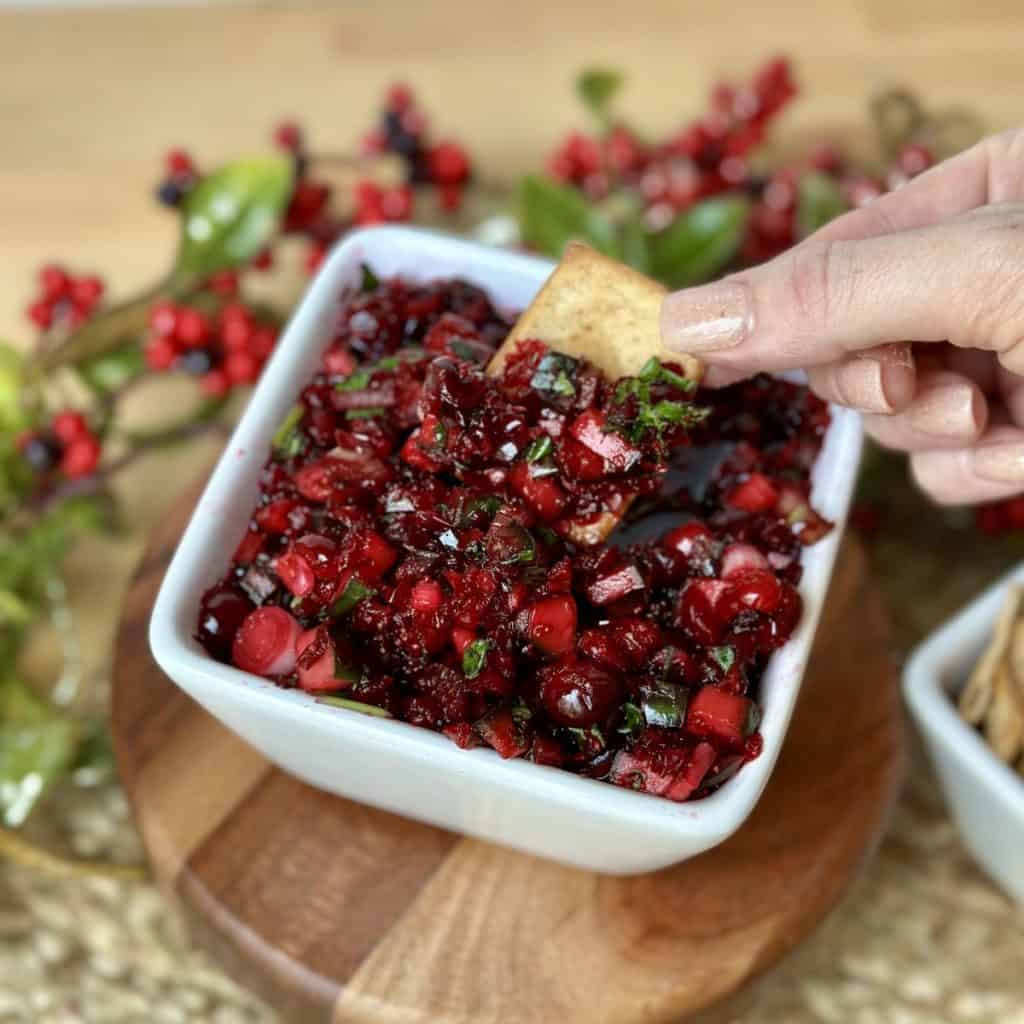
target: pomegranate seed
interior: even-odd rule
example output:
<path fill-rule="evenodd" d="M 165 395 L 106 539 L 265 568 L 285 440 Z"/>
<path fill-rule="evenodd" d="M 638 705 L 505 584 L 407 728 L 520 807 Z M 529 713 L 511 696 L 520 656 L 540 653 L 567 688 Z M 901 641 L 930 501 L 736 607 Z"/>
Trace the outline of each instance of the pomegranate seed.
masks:
<path fill-rule="evenodd" d="M 55 436 L 65 445 L 89 434 L 89 427 L 84 415 L 79 412 L 71 410 L 65 410 L 55 415 L 52 421 L 51 428 Z"/>
<path fill-rule="evenodd" d="M 296 645 L 302 631 L 298 621 L 280 607 L 266 606 L 255 609 L 247 616 L 235 635 L 232 647 L 232 660 L 235 666 L 242 670 L 265 676 L 285 675 L 296 667 Z"/>
<path fill-rule="evenodd" d="M 65 447 L 60 463 L 60 468 L 63 474 L 69 478 L 73 479 L 87 476 L 94 472 L 100 460 L 101 452 L 101 446 L 98 439 L 90 435 L 85 435 L 75 439 Z"/>
<path fill-rule="evenodd" d="M 442 141 L 428 151 L 427 157 L 430 176 L 432 181 L 441 186 L 458 186 L 464 184 L 470 174 L 470 163 L 465 150 L 454 142 Z"/>

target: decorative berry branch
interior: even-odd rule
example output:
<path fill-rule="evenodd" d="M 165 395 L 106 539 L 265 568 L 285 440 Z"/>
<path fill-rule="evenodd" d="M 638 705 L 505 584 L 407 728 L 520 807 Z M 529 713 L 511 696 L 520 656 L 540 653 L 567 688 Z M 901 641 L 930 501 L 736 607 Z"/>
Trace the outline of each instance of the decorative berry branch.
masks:
<path fill-rule="evenodd" d="M 351 227 L 412 219 L 438 221 L 456 229 L 478 221 L 482 204 L 511 203 L 515 216 L 488 225 L 531 248 L 557 257 L 568 239 L 579 237 L 674 286 L 705 280 L 732 267 L 768 259 L 845 209 L 868 201 L 963 143 L 973 124 L 962 116 L 931 117 L 905 92 L 877 101 L 873 111 L 890 169 L 883 175 L 865 173 L 831 145 L 819 146 L 801 160 L 771 167 L 763 149 L 769 128 L 797 92 L 787 62 L 774 59 L 744 85 L 716 84 L 707 113 L 656 143 L 644 140 L 613 112 L 621 81 L 615 72 L 592 70 L 579 77 L 579 92 L 597 127 L 593 134 L 571 133 L 550 155 L 544 173 L 525 177 L 513 197 L 481 181 L 464 146 L 450 139 L 432 140 L 427 117 L 405 85 L 389 90 L 377 124 L 353 155 L 311 151 L 297 123 L 284 121 L 272 132 L 276 154 L 241 159 L 207 172 L 183 149 L 169 151 L 155 196 L 180 216 L 180 235 L 174 262 L 160 280 L 120 305 L 108 305 L 103 280 L 53 264 L 42 269 L 27 314 L 38 335 L 27 353 L 0 343 L 0 827 L 18 828 L 54 783 L 69 776 L 94 778 L 109 755 L 100 730 L 68 709 L 76 687 L 63 684 L 45 698 L 16 671 L 30 632 L 46 620 L 60 585 L 62 556 L 83 531 L 110 528 L 115 513 L 111 481 L 141 457 L 209 430 L 226 429 L 236 393 L 254 383 L 271 353 L 289 309 L 258 304 L 251 296 L 253 278 L 281 271 L 282 241 L 300 239 L 305 272 L 313 274 L 333 243 Z M 137 387 L 171 374 L 195 378 L 196 402 L 185 415 L 141 434 L 124 424 L 124 397 Z M 47 854 L 29 854 L 32 845 L 0 829 L 0 855 L 30 861 L 49 870 L 77 870 Z"/>

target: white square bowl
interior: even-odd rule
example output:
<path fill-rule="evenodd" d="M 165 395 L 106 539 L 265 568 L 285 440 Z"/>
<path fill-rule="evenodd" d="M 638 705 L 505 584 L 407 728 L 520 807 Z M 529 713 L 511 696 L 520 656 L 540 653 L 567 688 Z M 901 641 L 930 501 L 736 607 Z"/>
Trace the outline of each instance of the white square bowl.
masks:
<path fill-rule="evenodd" d="M 300 690 L 287 690 L 209 658 L 194 638 L 200 595 L 223 574 L 249 519 L 274 432 L 313 373 L 333 333 L 342 294 L 358 285 L 364 260 L 381 276 L 401 275 L 417 281 L 460 276 L 485 289 L 501 309 L 525 309 L 553 268 L 548 261 L 413 229 L 384 226 L 349 235 L 330 255 L 290 322 L 200 500 L 165 577 L 151 618 L 150 645 L 159 666 L 200 704 L 283 769 L 317 787 L 412 818 L 594 871 L 623 874 L 654 870 L 693 856 L 725 840 L 748 818 L 775 765 L 796 700 L 845 521 L 862 443 L 859 416 L 837 408 L 813 474 L 813 502 L 838 528 L 804 554 L 804 618 L 788 644 L 773 656 L 761 682 L 763 753 L 707 799 L 683 805 L 521 760 L 502 761 L 491 749 L 461 750 L 445 737 L 421 728 L 322 705 Z"/>
<path fill-rule="evenodd" d="M 904 672 L 904 694 L 912 714 L 923 735 L 950 808 L 965 843 L 980 865 L 1013 897 L 1024 905 L 1024 781 L 1011 767 L 1001 762 L 976 730 L 961 718 L 954 703 L 970 672 L 990 640 L 1007 589 L 1014 582 L 1024 582 L 1024 564 L 1020 565 L 931 635 L 913 652 Z"/>

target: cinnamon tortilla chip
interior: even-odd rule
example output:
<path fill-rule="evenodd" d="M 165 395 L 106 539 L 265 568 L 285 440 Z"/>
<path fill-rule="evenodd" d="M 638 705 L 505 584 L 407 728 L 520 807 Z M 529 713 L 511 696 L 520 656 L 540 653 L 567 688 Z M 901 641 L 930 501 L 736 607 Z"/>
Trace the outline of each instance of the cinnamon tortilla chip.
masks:
<path fill-rule="evenodd" d="M 1009 654 L 1015 625 L 1019 616 L 1024 589 L 1020 586 L 1014 586 L 1007 593 L 990 643 L 973 670 L 960 696 L 959 707 L 962 715 L 971 724 L 978 725 L 984 720 L 992 700 L 996 674 L 1002 662 Z"/>
<path fill-rule="evenodd" d="M 587 359 L 612 379 L 636 375 L 652 356 L 680 365 L 687 376 L 699 381 L 703 369 L 698 359 L 664 349 L 660 333 L 660 311 L 666 289 L 652 279 L 576 241 L 567 246 L 562 260 L 529 307 L 524 311 L 488 367 L 488 373 L 499 373 L 507 358 L 521 340 L 535 339 L 562 353 Z"/>
<path fill-rule="evenodd" d="M 1007 665 L 1001 662 L 995 674 L 990 706 L 985 719 L 984 730 L 987 741 L 997 756 L 1006 763 L 1013 763 L 1024 748 L 1024 709 L 1019 699 Z"/>

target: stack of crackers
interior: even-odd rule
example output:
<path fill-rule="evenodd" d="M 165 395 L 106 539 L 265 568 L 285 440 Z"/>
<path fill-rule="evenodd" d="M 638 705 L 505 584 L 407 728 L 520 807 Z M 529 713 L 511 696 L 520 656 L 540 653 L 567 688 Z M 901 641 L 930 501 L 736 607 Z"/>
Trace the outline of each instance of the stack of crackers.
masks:
<path fill-rule="evenodd" d="M 959 700 L 960 712 L 967 721 L 980 729 L 996 755 L 1024 776 L 1024 585 L 1015 585 L 1007 594 L 989 646 L 974 668 Z"/>

